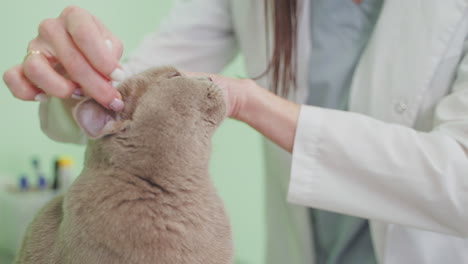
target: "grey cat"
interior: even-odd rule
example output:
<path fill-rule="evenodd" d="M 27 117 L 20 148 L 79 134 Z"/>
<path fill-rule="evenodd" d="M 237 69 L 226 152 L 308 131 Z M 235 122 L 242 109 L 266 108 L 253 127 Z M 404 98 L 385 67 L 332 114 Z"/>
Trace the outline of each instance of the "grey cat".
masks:
<path fill-rule="evenodd" d="M 40 211 L 29 227 L 16 262 L 20 264 L 98 264 L 144 264 L 149 263 L 170 264 L 216 264 L 233 263 L 233 248 L 230 224 L 222 202 L 211 180 L 208 172 L 212 135 L 225 116 L 225 105 L 222 90 L 208 79 L 184 77 L 172 67 L 150 69 L 123 82 L 118 88 L 126 105 L 124 110 L 117 114 L 107 110 L 91 99 L 85 99 L 74 106 L 73 115 L 79 125 L 92 139 L 88 142 L 84 170 L 65 194 L 54 199 Z"/>

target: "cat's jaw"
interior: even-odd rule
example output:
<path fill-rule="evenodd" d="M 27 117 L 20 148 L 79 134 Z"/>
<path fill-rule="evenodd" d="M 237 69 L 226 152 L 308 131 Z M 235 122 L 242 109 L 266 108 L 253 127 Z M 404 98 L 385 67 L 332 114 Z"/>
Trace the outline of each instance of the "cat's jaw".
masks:
<path fill-rule="evenodd" d="M 105 144 L 101 145 L 97 141 L 96 144 L 88 145 L 87 156 L 96 157 L 96 153 L 99 153 L 100 160 L 92 159 L 86 159 L 85 170 L 93 171 L 95 175 L 101 175 L 102 171 L 106 175 L 113 175 L 118 174 L 130 179 L 131 178 L 146 184 L 150 187 L 171 193 L 178 190 L 183 190 L 200 189 L 210 181 L 209 174 L 209 170 L 210 146 L 205 146 L 202 150 L 194 151 L 187 149 L 187 146 L 176 146 L 172 148 L 161 146 L 157 148 L 146 146 L 137 146 L 125 149 L 119 148 L 117 149 L 113 148 L 107 149 Z"/>

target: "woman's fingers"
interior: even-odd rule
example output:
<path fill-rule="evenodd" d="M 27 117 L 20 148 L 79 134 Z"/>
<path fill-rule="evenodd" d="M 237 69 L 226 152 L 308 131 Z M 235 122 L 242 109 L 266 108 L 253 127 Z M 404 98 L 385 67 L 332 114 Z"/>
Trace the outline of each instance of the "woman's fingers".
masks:
<path fill-rule="evenodd" d="M 63 42 L 71 42 L 71 40 L 66 38 L 61 40 L 57 40 L 57 44 L 55 49 L 59 60 L 72 80 L 80 85 L 86 95 L 93 98 L 102 105 L 108 108 L 113 108 L 109 105 L 117 98 L 121 98 L 116 89 L 112 86 L 109 80 L 94 70 L 94 69 L 74 46 L 69 43 L 60 43 Z M 122 109 L 112 109 L 118 111 Z"/>
<path fill-rule="evenodd" d="M 17 98 L 23 100 L 31 101 L 36 99 L 41 99 L 41 96 L 37 97 L 39 94 L 43 94 L 43 92 L 31 83 L 23 74 L 22 65 L 18 65 L 13 67 L 4 73 L 3 78 L 5 83 L 9 88 L 12 94 Z"/>
<path fill-rule="evenodd" d="M 78 46 L 70 36 L 61 22 L 57 20 L 51 20 L 50 22 L 41 24 L 43 26 L 40 32 L 41 39 L 50 45 L 56 57 L 66 71 L 70 79 L 81 87 L 86 95 L 93 97 L 97 101 L 105 107 L 110 108 L 116 111 L 121 111 L 120 107 L 114 107 L 115 104 L 111 107 L 116 98 L 120 98 L 120 95 L 114 87 L 110 84 L 109 79 L 96 70 L 89 62 L 88 58 L 81 51 Z M 106 45 L 105 40 L 101 41 L 106 50 L 107 57 L 113 57 Z M 64 95 L 71 95 L 72 91 L 63 91 Z M 42 87 L 48 92 L 46 87 Z M 35 83 L 37 80 L 31 80 Z"/>
<path fill-rule="evenodd" d="M 116 57 L 106 43 L 107 36 L 104 35 L 101 29 L 102 25 L 98 25 L 92 15 L 83 9 L 76 7 L 67 7 L 60 17 L 60 21 L 63 21 L 66 31 L 71 37 L 73 42 L 77 48 L 92 66 L 97 71 L 104 76 L 109 77 L 118 67 L 120 57 Z"/>
<path fill-rule="evenodd" d="M 93 20 L 98 27 L 102 35 L 105 36 L 107 46 L 111 49 L 111 51 L 114 56 L 118 61 L 122 57 L 123 51 L 123 45 L 120 39 L 115 36 L 98 18 L 93 15 L 91 15 L 93 19 Z"/>
<path fill-rule="evenodd" d="M 37 87 L 41 88 L 45 92 L 49 95 L 65 99 L 65 98 L 69 98 L 77 87 L 77 85 L 71 81 L 58 74 L 51 66 L 49 62 L 45 56 L 41 54 L 32 54 L 27 56 L 27 57 L 23 63 L 22 69 L 25 75 L 30 82 Z"/>
<path fill-rule="evenodd" d="M 28 48 L 30 52 L 21 65 L 13 67 L 4 74 L 4 81 L 15 96 L 24 100 L 42 99 L 45 94 L 62 98 L 70 98 L 79 91 L 79 93 L 92 97 L 103 106 L 120 112 L 124 106 L 119 92 L 111 85 L 110 80 L 121 81 L 125 76 L 119 68 L 119 60 L 123 51 L 122 43 L 95 17 L 85 10 L 78 7 L 67 7 L 57 19 L 47 19 L 40 23 L 38 36 L 30 42 Z"/>
<path fill-rule="evenodd" d="M 105 107 L 118 111 L 124 109 L 120 94 L 110 83 L 111 79 L 121 81 L 125 76 L 119 68 L 119 60 L 123 51 L 121 41 L 116 37 L 95 17 L 85 10 L 78 7 L 67 7 L 57 19 L 47 19 L 40 23 L 38 36 L 29 43 L 28 49 L 34 52 L 26 57 L 22 65 L 16 66 L 5 72 L 4 77 L 5 82 L 13 94 L 17 97 L 24 100 L 32 100 L 39 94 L 43 93 L 62 98 L 69 98 L 78 90 L 86 95 L 92 97 Z"/>

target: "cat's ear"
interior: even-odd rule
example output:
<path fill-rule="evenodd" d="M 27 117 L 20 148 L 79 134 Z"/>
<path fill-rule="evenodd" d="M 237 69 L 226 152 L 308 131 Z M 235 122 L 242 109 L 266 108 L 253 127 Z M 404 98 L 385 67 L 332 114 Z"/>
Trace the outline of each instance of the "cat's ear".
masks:
<path fill-rule="evenodd" d="M 106 109 L 94 100 L 90 98 L 88 98 L 77 104 L 73 111 L 73 115 L 77 123 L 86 133 L 89 137 L 95 139 L 100 138 L 104 136 L 114 134 L 118 132 L 123 129 L 124 123 L 123 121 L 118 120 L 117 115 L 114 111 Z"/>

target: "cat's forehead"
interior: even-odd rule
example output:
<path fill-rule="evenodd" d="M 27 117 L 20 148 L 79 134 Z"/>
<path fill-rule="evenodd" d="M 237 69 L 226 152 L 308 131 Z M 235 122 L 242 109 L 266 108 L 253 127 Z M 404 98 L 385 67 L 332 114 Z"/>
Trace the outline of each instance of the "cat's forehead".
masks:
<path fill-rule="evenodd" d="M 125 106 L 120 115 L 123 119 L 132 120 L 135 112 L 137 111 L 139 105 L 144 105 L 143 113 L 154 111 L 154 107 L 169 107 L 169 105 L 175 105 L 184 108 L 202 103 L 206 103 L 212 101 L 223 101 L 222 97 L 211 96 L 218 90 L 216 86 L 209 78 L 199 77 L 188 77 L 183 75 L 176 69 L 172 67 L 160 67 L 150 69 L 134 76 L 126 80 L 119 85 L 118 89 L 122 96 Z"/>
<path fill-rule="evenodd" d="M 136 109 L 138 104 L 142 97 L 149 92 L 150 87 L 152 87 L 160 81 L 174 76 L 180 76 L 180 72 L 173 67 L 157 67 L 142 72 L 127 79 L 123 82 L 117 88 L 121 94 L 125 105 L 125 107 L 121 114 L 123 119 L 132 119 L 134 113 Z"/>

